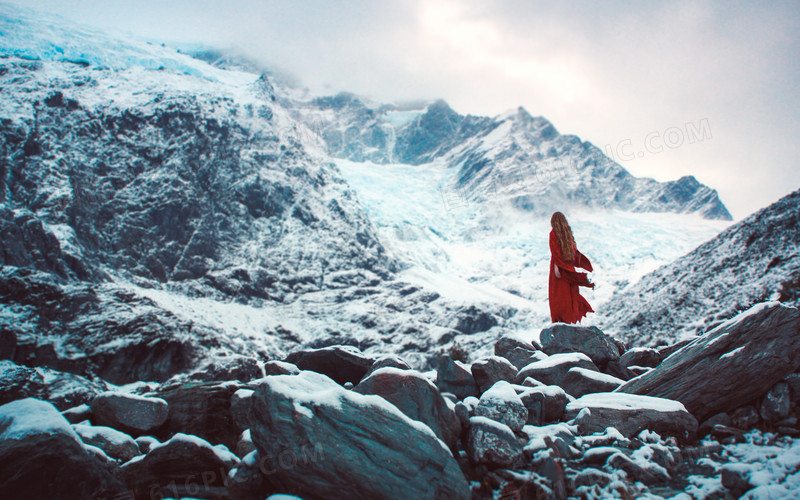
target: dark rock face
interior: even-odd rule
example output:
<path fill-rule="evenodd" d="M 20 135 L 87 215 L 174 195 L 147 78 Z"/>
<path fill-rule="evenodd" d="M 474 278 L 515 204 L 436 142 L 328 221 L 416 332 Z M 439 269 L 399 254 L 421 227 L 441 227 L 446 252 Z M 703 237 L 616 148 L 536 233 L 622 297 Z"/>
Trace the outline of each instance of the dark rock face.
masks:
<path fill-rule="evenodd" d="M 155 494 L 180 498 L 189 495 L 210 498 L 220 497 L 227 494 L 226 482 L 228 472 L 239 462 L 233 454 L 215 449 L 211 445 L 195 436 L 179 433 L 166 442 L 156 446 L 140 459 L 130 461 L 122 465 L 120 471 L 130 491 L 134 493 L 136 499 L 149 498 Z"/>
<path fill-rule="evenodd" d="M 662 357 L 658 350 L 652 348 L 640 347 L 631 349 L 623 353 L 620 357 L 619 362 L 622 366 L 627 368 L 631 366 L 648 367 L 655 367 L 662 361 Z"/>
<path fill-rule="evenodd" d="M 441 390 L 439 391 L 453 393 L 459 400 L 470 396 L 477 396 L 480 394 L 479 389 L 468 365 L 462 363 L 447 356 L 438 357 L 436 386 Z"/>
<path fill-rule="evenodd" d="M 44 381 L 44 377 L 34 369 L 29 367 L 21 366 L 6 360 L 0 361 L 0 404 L 4 404 L 16 400 L 31 397 L 42 399 L 46 399 L 47 387 Z"/>
<path fill-rule="evenodd" d="M 418 420 L 426 425 L 446 444 L 452 449 L 455 445 L 461 431 L 460 422 L 434 384 L 418 372 L 391 367 L 384 367 L 378 369 L 363 379 L 353 390 L 360 394 L 372 394 L 380 396 L 390 402 L 411 419 Z"/>
<path fill-rule="evenodd" d="M 290 353 L 284 361 L 294 364 L 301 370 L 309 370 L 326 375 L 342 385 L 349 382 L 357 385 L 373 364 L 374 360 L 363 355 L 357 348 L 350 346 L 333 346 L 317 349 L 311 349 Z"/>
<path fill-rule="evenodd" d="M 760 412 L 761 417 L 765 422 L 774 423 L 780 421 L 788 417 L 794 408 L 792 399 L 790 386 L 785 382 L 781 381 L 776 384 L 765 394 L 761 403 Z"/>
<path fill-rule="evenodd" d="M 108 456 L 121 462 L 125 462 L 140 454 L 140 449 L 136 442 L 130 436 L 109 427 L 85 425 L 84 423 L 72 426 L 74 430 L 84 443 L 97 447 L 104 451 Z"/>
<path fill-rule="evenodd" d="M 497 356 L 490 356 L 473 362 L 471 366 L 471 372 L 478 386 L 480 393 L 482 393 L 492 386 L 498 381 L 503 380 L 509 382 L 514 382 L 518 369 L 505 358 Z"/>
<path fill-rule="evenodd" d="M 365 378 L 370 376 L 375 371 L 384 367 L 390 367 L 407 370 L 411 369 L 410 365 L 400 357 L 395 355 L 384 355 L 376 359 L 366 374 L 365 373 Z"/>
<path fill-rule="evenodd" d="M 0 407 L 0 489 L 7 498 L 40 498 L 63 499 L 112 497 L 125 491 L 125 487 L 111 463 L 86 449 L 80 439 L 67 422 L 50 403 L 28 398 L 11 402 Z"/>
<path fill-rule="evenodd" d="M 603 374 L 592 370 L 575 367 L 569 370 L 562 380 L 561 387 L 570 395 L 577 398 L 590 393 L 610 392 L 621 386 L 625 381 L 612 376 Z"/>
<path fill-rule="evenodd" d="M 523 457 L 521 444 L 510 428 L 503 424 L 482 416 L 474 416 L 470 418 L 469 433 L 466 447 L 468 456 L 473 463 L 486 465 L 493 468 L 502 467 L 512 467 L 520 462 Z"/>
<path fill-rule="evenodd" d="M 762 396 L 775 384 L 793 372 L 800 364 L 800 310 L 775 303 L 768 303 L 756 306 L 723 324 L 669 357 L 656 368 L 626 383 L 618 391 L 631 394 L 639 394 L 669 398 L 683 403 L 689 411 L 700 420 L 721 412 L 729 412 Z"/>
<path fill-rule="evenodd" d="M 470 497 L 467 483 L 453 456 L 429 428 L 408 418 L 393 406 L 376 396 L 365 396 L 343 389 L 326 376 L 307 371 L 295 375 L 282 375 L 264 378 L 251 397 L 253 410 L 246 415 L 254 442 L 261 457 L 274 472 L 267 477 L 279 490 L 307 497 L 324 497 L 334 490 L 340 496 L 354 498 L 420 498 L 465 499 Z"/>
<path fill-rule="evenodd" d="M 169 413 L 167 402 L 161 398 L 145 397 L 108 391 L 98 395 L 91 403 L 91 407 L 93 418 L 96 424 L 111 427 L 124 432 L 138 436 L 162 425 L 167 420 Z"/>
<path fill-rule="evenodd" d="M 567 404 L 569 400 L 565 391 L 561 388 L 557 386 L 541 386 L 528 389 L 523 392 L 519 395 L 521 400 L 528 410 L 528 423 L 532 425 L 540 425 L 551 422 L 557 421 L 562 418 Z"/>
<path fill-rule="evenodd" d="M 542 330 L 540 337 L 544 352 L 549 355 L 568 352 L 581 352 L 587 355 L 593 363 L 602 369 L 611 361 L 619 360 L 620 354 L 619 349 L 612 339 L 596 327 L 585 327 L 563 324 L 556 324 Z"/>
<path fill-rule="evenodd" d="M 168 416 L 165 422 L 156 430 L 150 431 L 163 439 L 179 432 L 195 435 L 214 444 L 223 444 L 231 450 L 235 448 L 241 430 L 236 425 L 231 414 L 231 396 L 243 386 L 233 382 L 217 383 L 182 384 L 175 387 L 166 387 L 148 395 L 162 399 L 168 403 Z"/>

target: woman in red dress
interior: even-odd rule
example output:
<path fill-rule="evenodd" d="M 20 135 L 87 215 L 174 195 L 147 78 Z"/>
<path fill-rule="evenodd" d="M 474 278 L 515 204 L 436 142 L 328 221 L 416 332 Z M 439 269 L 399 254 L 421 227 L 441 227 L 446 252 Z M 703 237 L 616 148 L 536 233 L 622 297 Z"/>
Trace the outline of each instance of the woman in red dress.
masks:
<path fill-rule="evenodd" d="M 549 236 L 549 244 L 551 255 L 549 278 L 549 302 L 552 322 L 577 323 L 589 312 L 594 312 L 589 303 L 579 293 L 580 285 L 594 289 L 594 283 L 590 283 L 585 272 L 576 272 L 576 267 L 590 271 L 594 270 L 589 260 L 577 250 L 571 229 L 564 215 L 560 212 L 555 212 L 551 218 L 552 229 Z"/>

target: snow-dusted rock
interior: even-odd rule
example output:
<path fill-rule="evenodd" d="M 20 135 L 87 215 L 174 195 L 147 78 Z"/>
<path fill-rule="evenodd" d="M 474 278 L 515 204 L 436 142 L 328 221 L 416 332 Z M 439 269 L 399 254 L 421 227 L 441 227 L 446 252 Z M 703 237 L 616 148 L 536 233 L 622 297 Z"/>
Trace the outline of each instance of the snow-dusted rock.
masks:
<path fill-rule="evenodd" d="M 248 415 L 252 412 L 252 397 L 255 392 L 251 389 L 240 389 L 231 396 L 230 405 L 230 410 L 233 421 L 239 429 L 247 429 L 249 425 Z"/>
<path fill-rule="evenodd" d="M 264 372 L 266 376 L 273 375 L 294 374 L 299 373 L 299 368 L 295 365 L 291 363 L 279 360 L 270 360 L 265 362 L 264 363 Z"/>
<path fill-rule="evenodd" d="M 596 327 L 585 327 L 561 323 L 557 323 L 542 330 L 540 337 L 542 344 L 542 350 L 549 355 L 560 353 L 580 352 L 586 354 L 596 366 L 603 368 L 608 362 L 618 360 L 620 356 L 619 349 L 613 339 Z"/>
<path fill-rule="evenodd" d="M 180 432 L 197 436 L 214 444 L 221 443 L 232 449 L 236 446 L 237 439 L 241 431 L 236 425 L 231 414 L 231 399 L 234 393 L 243 386 L 239 382 L 229 382 L 187 383 L 161 388 L 148 395 L 162 399 L 168 403 L 168 417 L 164 424 L 159 427 L 156 436 L 163 439 Z"/>
<path fill-rule="evenodd" d="M 575 352 L 571 353 L 563 353 L 551 355 L 546 359 L 532 363 L 526 366 L 519 371 L 516 378 L 517 383 L 523 383 L 526 377 L 530 377 L 547 385 L 560 385 L 564 377 L 569 370 L 574 367 L 578 367 L 597 371 L 597 368 L 588 356 L 582 353 Z"/>
<path fill-rule="evenodd" d="M 680 402 L 661 398 L 613 392 L 588 394 L 567 404 L 565 412 L 565 419 L 574 419 L 581 411 L 588 412 L 588 417 L 580 418 L 578 424 L 582 433 L 600 432 L 609 427 L 615 427 L 625 436 L 634 436 L 646 429 L 665 435 L 673 436 L 684 439 L 693 437 L 698 427 L 697 421 Z"/>
<path fill-rule="evenodd" d="M 224 488 L 229 470 L 239 464 L 239 459 L 229 451 L 222 447 L 212 445 L 199 437 L 182 433 L 177 433 L 167 441 L 155 446 L 146 454 L 129 461 L 121 466 L 120 471 L 127 485 L 137 497 L 148 497 L 155 492 L 180 498 L 187 495 L 203 497 L 218 495 Z"/>
<path fill-rule="evenodd" d="M 626 393 L 648 395 L 669 398 L 682 402 L 689 411 L 699 419 L 705 419 L 717 413 L 731 411 L 762 396 L 775 384 L 794 371 L 800 364 L 800 310 L 775 302 L 770 302 L 757 305 L 727 321 L 670 356 L 651 371 L 629 381 L 617 390 Z"/>
<path fill-rule="evenodd" d="M 141 454 L 139 447 L 132 437 L 126 434 L 109 427 L 78 424 L 72 427 L 84 443 L 97 447 L 104 451 L 109 457 L 125 462 L 136 456 Z"/>
<path fill-rule="evenodd" d="M 528 389 L 519 395 L 521 400 L 528 410 L 528 424 L 534 425 L 538 425 L 559 420 L 563 415 L 569 399 L 565 391 L 561 387 L 555 386 L 540 386 Z"/>
<path fill-rule="evenodd" d="M 509 382 L 513 382 L 517 374 L 517 369 L 511 362 L 504 358 L 499 356 L 490 356 L 479 359 L 471 364 L 471 372 L 478 387 L 480 393 L 482 393 L 495 384 L 495 382 L 502 380 Z"/>
<path fill-rule="evenodd" d="M 307 349 L 290 353 L 284 361 L 294 364 L 301 370 L 309 370 L 326 375 L 341 384 L 349 381 L 356 385 L 362 379 L 374 362 L 374 359 L 367 357 L 356 347 L 345 345 L 338 345 L 315 349 Z"/>
<path fill-rule="evenodd" d="M 455 395 L 459 400 L 470 396 L 476 396 L 480 394 L 478 387 L 472 374 L 469 365 L 453 359 L 449 356 L 444 355 L 439 357 L 437 361 L 437 371 L 436 386 L 443 392 L 449 392 Z"/>
<path fill-rule="evenodd" d="M 5 498 L 37 498 L 62 499 L 111 497 L 124 491 L 124 486 L 110 462 L 95 453 L 96 448 L 84 444 L 68 422 L 51 403 L 27 397 L 0 406 L 0 491 Z"/>
<path fill-rule="evenodd" d="M 256 450 L 255 444 L 253 443 L 250 431 L 249 429 L 245 429 L 241 434 L 236 444 L 235 453 L 238 457 L 243 458 L 247 455 Z"/>
<path fill-rule="evenodd" d="M 508 426 L 488 418 L 476 415 L 470 418 L 470 426 L 466 446 L 467 453 L 470 459 L 474 463 L 486 465 L 492 467 L 500 467 L 511 468 L 523 459 L 523 447 L 519 440 Z"/>
<path fill-rule="evenodd" d="M 250 398 L 251 410 L 246 415 L 253 440 L 266 467 L 273 472 L 268 478 L 276 487 L 285 489 L 294 488 L 301 496 L 324 497 L 334 491 L 340 496 L 354 498 L 421 498 L 462 499 L 470 497 L 467 482 L 449 449 L 425 424 L 411 419 L 380 396 L 359 394 L 345 389 L 326 376 L 308 370 L 296 375 L 278 375 L 261 380 Z"/>
<path fill-rule="evenodd" d="M 507 352 L 503 357 L 511 362 L 517 370 L 521 369 L 529 364 L 546 359 L 548 355 L 539 350 L 533 352 L 527 349 L 520 347 L 515 347 Z"/>
<path fill-rule="evenodd" d="M 528 417 L 528 410 L 510 383 L 502 380 L 496 383 L 482 394 L 474 412 L 475 415 L 486 417 L 506 425 L 513 431 L 519 431 L 527 423 Z"/>
<path fill-rule="evenodd" d="M 85 403 L 68 409 L 61 412 L 61 413 L 70 423 L 74 424 L 82 422 L 91 419 L 91 409 L 89 405 Z"/>
<path fill-rule="evenodd" d="M 145 435 L 135 438 L 135 441 L 140 449 L 141 453 L 146 454 L 154 447 L 161 444 L 159 440 L 152 436 Z"/>
<path fill-rule="evenodd" d="M 635 460 L 623 453 L 617 452 L 610 456 L 606 462 L 607 466 L 624 471 L 630 480 L 635 481 L 640 481 L 645 484 L 649 485 L 653 485 L 665 483 L 671 479 L 667 471 L 662 467 L 646 460 Z"/>
<path fill-rule="evenodd" d="M 111 427 L 124 432 L 138 435 L 160 426 L 166 421 L 169 414 L 168 404 L 164 399 L 108 391 L 98 395 L 90 404 L 95 424 Z"/>
<path fill-rule="evenodd" d="M 43 375 L 34 368 L 19 365 L 9 360 L 4 359 L 0 361 L 0 404 L 4 404 L 16 400 L 31 397 L 46 399 L 47 393 L 47 387 L 44 381 Z"/>
<path fill-rule="evenodd" d="M 411 369 L 410 365 L 402 358 L 400 356 L 392 354 L 388 354 L 380 356 L 376 359 L 367 372 L 364 377 L 368 377 L 373 372 L 384 367 L 392 367 L 400 369 Z"/>
<path fill-rule="evenodd" d="M 570 395 L 577 398 L 590 393 L 606 392 L 610 392 L 621 386 L 625 381 L 609 375 L 592 370 L 578 367 L 573 367 L 568 370 L 561 383 L 561 387 Z"/>
<path fill-rule="evenodd" d="M 432 429 L 436 435 L 450 447 L 454 447 L 461 430 L 461 423 L 435 385 L 418 371 L 387 366 L 376 370 L 362 380 L 353 390 L 360 394 L 372 394 L 380 396 L 395 406 L 407 416 L 423 423 Z"/>
<path fill-rule="evenodd" d="M 631 366 L 650 367 L 656 367 L 662 360 L 661 355 L 657 349 L 646 347 L 636 347 L 626 351 L 620 356 L 619 361 L 622 366 L 629 369 Z"/>
<path fill-rule="evenodd" d="M 509 354 L 516 349 L 520 349 L 528 352 L 531 354 L 541 350 L 541 345 L 526 341 L 513 334 L 506 334 L 499 338 L 494 345 L 494 355 L 504 357 L 507 359 Z"/>

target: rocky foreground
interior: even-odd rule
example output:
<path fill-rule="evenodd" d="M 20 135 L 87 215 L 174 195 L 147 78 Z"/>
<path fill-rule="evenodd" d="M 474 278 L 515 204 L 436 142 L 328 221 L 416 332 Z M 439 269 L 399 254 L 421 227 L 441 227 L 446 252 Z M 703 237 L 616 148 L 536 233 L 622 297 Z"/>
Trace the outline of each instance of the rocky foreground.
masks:
<path fill-rule="evenodd" d="M 789 497 L 800 488 L 800 449 L 790 437 L 800 435 L 800 372 L 800 310 L 773 302 L 758 305 L 686 345 L 631 349 L 596 328 L 556 324 L 542 331 L 539 345 L 508 335 L 496 340 L 493 355 L 468 363 L 457 349 L 439 355 L 437 369 L 423 374 L 392 354 L 372 360 L 353 347 L 337 346 L 293 352 L 287 359 L 266 361 L 266 376 L 247 382 L 237 380 L 116 386 L 2 361 L 0 365 L 0 491 L 9 498 L 147 498 L 262 499 L 282 493 L 304 499 L 343 498 L 461 499 L 466 498 L 686 498 Z"/>

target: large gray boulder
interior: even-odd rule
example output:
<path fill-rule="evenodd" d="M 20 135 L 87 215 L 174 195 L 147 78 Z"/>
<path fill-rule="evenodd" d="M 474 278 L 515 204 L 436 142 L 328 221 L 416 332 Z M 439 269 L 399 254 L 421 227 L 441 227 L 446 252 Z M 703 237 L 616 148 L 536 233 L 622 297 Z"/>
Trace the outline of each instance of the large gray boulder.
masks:
<path fill-rule="evenodd" d="M 657 349 L 646 347 L 636 347 L 630 349 L 622 354 L 619 360 L 620 365 L 626 368 L 631 366 L 648 367 L 656 367 L 662 360 L 661 355 Z"/>
<path fill-rule="evenodd" d="M 775 302 L 759 304 L 721 324 L 703 336 L 696 339 L 668 357 L 657 367 L 629 381 L 617 390 L 620 392 L 656 396 L 680 401 L 697 419 L 702 420 L 721 412 L 730 412 L 763 396 L 778 382 L 796 370 L 800 364 L 800 310 Z"/>
<path fill-rule="evenodd" d="M 107 426 L 136 436 L 145 433 L 162 425 L 167 420 L 169 413 L 168 405 L 165 400 L 158 398 L 141 396 L 130 394 L 107 391 L 96 396 L 90 403 L 93 417 L 93 424 Z"/>
<path fill-rule="evenodd" d="M 608 362 L 618 360 L 620 356 L 619 348 L 612 338 L 604 333 L 597 327 L 585 327 L 561 323 L 557 323 L 542 330 L 540 337 L 543 351 L 549 355 L 568 352 L 580 352 L 586 354 L 596 366 L 603 368 Z"/>
<path fill-rule="evenodd" d="M 567 373 L 562 381 L 561 386 L 568 394 L 576 398 L 592 393 L 606 392 L 610 392 L 621 386 L 625 381 L 616 377 L 588 369 L 577 367 L 572 367 Z"/>
<path fill-rule="evenodd" d="M 338 497 L 356 499 L 389 498 L 404 499 L 465 499 L 471 497 L 468 484 L 450 450 L 426 425 L 411 419 L 381 397 L 373 395 L 364 395 L 343 388 L 327 377 L 307 370 L 297 375 L 278 375 L 263 379 L 250 395 L 244 395 L 252 410 L 244 414 L 263 465 L 271 472 L 267 478 L 280 491 L 296 491 L 300 497 L 325 498 L 335 491 Z"/>
<path fill-rule="evenodd" d="M 561 387 L 549 385 L 551 386 L 540 386 L 527 389 L 519 395 L 521 400 L 528 410 L 528 424 L 533 425 L 540 425 L 559 420 L 563 416 L 566 406 L 569 401 L 569 397 Z"/>
<path fill-rule="evenodd" d="M 326 375 L 343 386 L 347 382 L 357 384 L 365 375 L 374 362 L 374 359 L 367 357 L 356 347 L 345 345 L 338 345 L 315 349 L 307 349 L 290 353 L 284 361 L 294 364 L 301 370 L 309 370 Z"/>
<path fill-rule="evenodd" d="M 440 391 L 452 393 L 459 399 L 463 399 L 470 396 L 479 396 L 479 390 L 471 371 L 470 366 L 457 360 L 445 355 L 438 358 L 437 363 L 437 373 L 436 384 Z"/>
<path fill-rule="evenodd" d="M 601 432 L 608 427 L 614 427 L 626 437 L 633 437 L 645 429 L 664 435 L 673 436 L 683 440 L 693 438 L 698 428 L 698 422 L 684 407 L 680 402 L 654 397 L 611 392 L 588 394 L 567 404 L 564 419 L 573 419 L 578 417 L 576 422 L 582 434 Z"/>
<path fill-rule="evenodd" d="M 387 366 L 376 370 L 362 380 L 353 390 L 360 394 L 371 394 L 380 396 L 391 403 L 410 418 L 421 422 L 428 426 L 434 433 L 452 449 L 455 445 L 461 430 L 460 422 L 454 411 L 450 409 L 445 399 L 434 384 L 422 374 L 415 370 L 396 368 Z"/>
<path fill-rule="evenodd" d="M 125 488 L 116 471 L 114 465 L 99 449 L 84 444 L 67 421 L 51 403 L 28 397 L 0 406 L 0 491 L 4 498 L 39 498 L 44 499 L 111 498 L 124 492 Z"/>
<path fill-rule="evenodd" d="M 508 360 L 499 356 L 489 356 L 480 359 L 472 363 L 471 367 L 471 371 L 480 392 L 482 393 L 491 387 L 497 382 L 501 380 L 512 382 L 514 381 L 518 371 L 516 367 Z"/>
<path fill-rule="evenodd" d="M 519 371 L 515 381 L 521 385 L 528 376 L 546 385 L 561 385 L 563 379 L 571 368 L 578 367 L 597 371 L 597 367 L 586 354 L 574 352 L 576 353 L 564 353 L 551 355 L 546 359 L 532 363 L 526 366 Z"/>
<path fill-rule="evenodd" d="M 486 417 L 476 415 L 470 418 L 470 424 L 466 447 L 467 454 L 472 463 L 485 465 L 494 468 L 500 467 L 511 468 L 520 463 L 523 458 L 523 448 L 522 444 L 509 427 L 501 423 Z"/>
<path fill-rule="evenodd" d="M 494 349 L 494 354 L 503 357 L 507 357 L 509 353 L 516 349 L 522 349 L 531 353 L 541 350 L 541 345 L 526 341 L 515 335 L 511 334 L 508 334 L 501 337 L 495 342 Z"/>
<path fill-rule="evenodd" d="M 80 437 L 84 443 L 97 447 L 104 451 L 109 457 L 125 462 L 140 454 L 140 448 L 134 439 L 126 434 L 109 427 L 101 426 L 94 426 L 83 424 L 77 424 L 72 427 Z"/>

